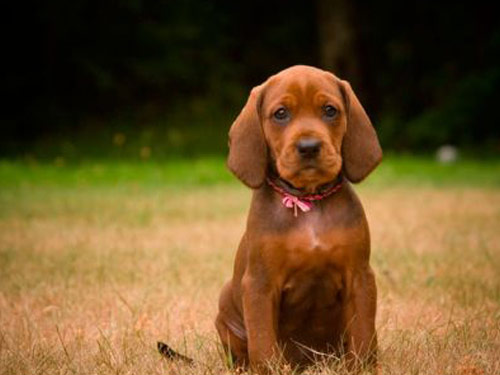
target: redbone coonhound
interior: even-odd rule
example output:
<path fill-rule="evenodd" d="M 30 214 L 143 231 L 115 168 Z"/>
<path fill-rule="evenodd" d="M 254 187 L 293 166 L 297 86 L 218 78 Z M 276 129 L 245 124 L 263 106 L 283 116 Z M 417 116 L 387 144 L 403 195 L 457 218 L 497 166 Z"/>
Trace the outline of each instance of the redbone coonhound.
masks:
<path fill-rule="evenodd" d="M 281 358 L 294 367 L 306 365 L 318 359 L 321 353 L 346 356 L 351 364 L 358 358 L 373 364 L 376 360 L 376 287 L 374 275 L 370 266 L 370 236 L 364 211 L 350 184 L 363 180 L 381 161 L 382 153 L 375 130 L 348 82 L 341 80 L 331 73 L 313 67 L 295 66 L 280 72 L 252 90 L 247 102 L 230 129 L 228 167 L 244 183 L 254 191 L 245 231 L 236 255 L 232 279 L 225 284 L 221 292 L 216 327 L 225 350 L 239 366 L 249 366 L 255 371 L 264 372 L 270 360 Z"/>

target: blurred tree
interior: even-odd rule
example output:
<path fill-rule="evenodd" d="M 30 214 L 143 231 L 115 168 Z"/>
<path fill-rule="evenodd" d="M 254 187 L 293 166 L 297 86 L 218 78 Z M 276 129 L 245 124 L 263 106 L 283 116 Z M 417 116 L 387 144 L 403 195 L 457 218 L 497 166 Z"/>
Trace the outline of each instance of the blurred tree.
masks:
<path fill-rule="evenodd" d="M 354 11 L 352 2 L 347 0 L 318 0 L 317 8 L 318 16 L 318 23 L 320 58 L 320 64 L 322 68 L 333 72 L 343 79 L 348 79 L 355 88 L 360 85 L 359 63 L 358 54 L 356 51 L 356 27 L 353 23 Z"/>
<path fill-rule="evenodd" d="M 2 135 L 0 142 L 1 155 L 14 155 L 26 151 L 42 137 L 56 138 L 76 134 L 93 119 L 99 119 L 95 135 L 114 117 L 126 118 L 132 124 L 145 122 L 164 127 L 188 127 L 203 124 L 212 113 L 226 113 L 225 118 L 236 114 L 250 89 L 270 75 L 288 66 L 299 63 L 322 66 L 351 81 L 361 100 L 376 123 L 385 148 L 427 150 L 443 143 L 453 143 L 461 146 L 499 149 L 500 141 L 496 107 L 499 98 L 500 64 L 500 23 L 492 3 L 478 1 L 472 6 L 465 3 L 424 0 L 413 3 L 391 0 L 363 1 L 331 0 L 273 2 L 258 0 L 248 3 L 229 1 L 190 0 L 182 1 L 127 0 L 119 2 L 108 0 L 49 0 L 6 3 L 4 13 L 4 46 L 6 67 L 3 71 L 6 110 L 1 113 Z M 169 122 L 154 120 L 168 113 Z"/>
<path fill-rule="evenodd" d="M 500 71 L 499 48 L 500 23 L 492 2 L 478 1 L 472 5 L 461 2 L 438 2 L 427 0 L 409 3 L 385 0 L 367 2 L 359 8 L 358 17 L 360 61 L 364 61 L 362 73 L 363 84 L 369 93 L 367 102 L 379 125 L 379 132 L 385 146 L 402 150 L 407 149 L 430 150 L 443 143 L 449 143 L 465 147 L 479 148 L 487 144 L 498 151 L 500 147 L 500 135 L 494 107 L 487 105 L 500 99 L 498 80 Z"/>

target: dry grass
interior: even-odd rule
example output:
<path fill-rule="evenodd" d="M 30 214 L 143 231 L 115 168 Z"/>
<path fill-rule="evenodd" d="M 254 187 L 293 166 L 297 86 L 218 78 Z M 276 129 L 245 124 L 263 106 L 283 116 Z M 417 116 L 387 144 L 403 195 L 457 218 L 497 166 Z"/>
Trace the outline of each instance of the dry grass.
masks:
<path fill-rule="evenodd" d="M 242 233 L 250 194 L 245 188 L 234 185 L 221 185 L 185 189 L 140 189 L 40 187 L 30 186 L 1 191 L 0 226 L 0 374 L 219 374 L 231 372 L 223 366 L 213 323 L 218 293 L 223 282 L 230 276 L 235 249 Z M 373 248 L 372 262 L 376 271 L 379 289 L 378 326 L 383 374 L 444 374 L 475 375 L 500 373 L 500 191 L 493 188 L 430 188 L 401 186 L 384 188 L 361 187 L 359 191 L 371 223 Z M 195 368 L 163 361 L 156 352 L 155 343 L 158 338 L 196 359 Z M 343 373 L 342 364 L 334 363 L 307 370 L 310 375 Z"/>

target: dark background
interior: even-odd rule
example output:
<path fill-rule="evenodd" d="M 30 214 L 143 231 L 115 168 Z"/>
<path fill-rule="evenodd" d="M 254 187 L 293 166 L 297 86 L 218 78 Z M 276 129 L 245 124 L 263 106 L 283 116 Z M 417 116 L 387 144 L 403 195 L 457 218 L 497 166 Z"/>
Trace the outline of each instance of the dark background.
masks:
<path fill-rule="evenodd" d="M 163 157 L 226 153 L 226 131 L 244 103 L 250 89 L 281 69 L 296 64 L 315 65 L 335 72 L 339 77 L 349 80 L 376 126 L 384 149 L 397 151 L 432 152 L 441 144 L 452 144 L 474 154 L 497 154 L 500 150 L 499 116 L 500 54 L 500 21 L 494 6 L 483 2 L 395 1 L 239 1 L 50 0 L 11 3 L 4 8 L 4 103 L 0 156 L 40 158 L 64 157 L 68 160 L 97 157 Z"/>

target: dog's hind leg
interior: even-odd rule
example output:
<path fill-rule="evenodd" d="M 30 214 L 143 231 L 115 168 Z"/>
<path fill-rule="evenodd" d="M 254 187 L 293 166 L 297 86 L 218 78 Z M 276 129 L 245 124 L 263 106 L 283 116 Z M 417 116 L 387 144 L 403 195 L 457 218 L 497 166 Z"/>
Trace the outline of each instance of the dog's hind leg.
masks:
<path fill-rule="evenodd" d="M 232 368 L 237 368 L 239 367 L 244 368 L 249 364 L 248 358 L 247 345 L 246 341 L 238 337 L 230 330 L 222 319 L 218 316 L 215 322 L 215 325 L 219 335 L 222 345 L 223 346 L 227 364 Z"/>

